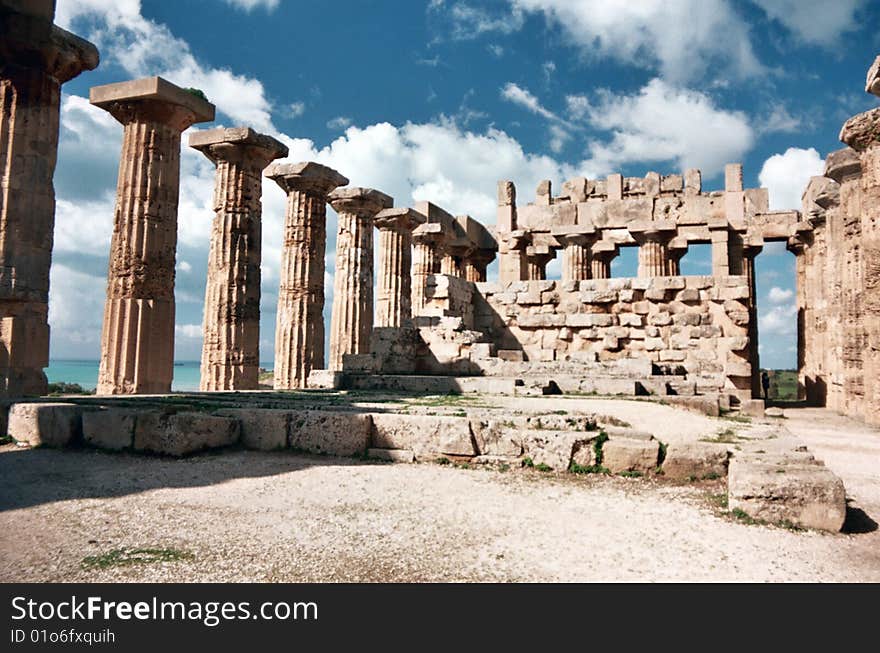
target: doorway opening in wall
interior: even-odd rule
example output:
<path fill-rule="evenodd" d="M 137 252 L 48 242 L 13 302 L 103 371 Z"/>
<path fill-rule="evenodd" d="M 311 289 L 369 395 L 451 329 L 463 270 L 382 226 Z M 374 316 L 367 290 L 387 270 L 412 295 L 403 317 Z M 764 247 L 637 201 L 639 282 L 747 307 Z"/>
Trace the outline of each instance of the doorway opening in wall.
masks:
<path fill-rule="evenodd" d="M 689 243 L 687 251 L 682 257 L 679 262 L 679 274 L 683 276 L 706 276 L 712 274 L 712 252 L 710 243 Z"/>
<path fill-rule="evenodd" d="M 799 336 L 795 256 L 787 250 L 785 242 L 766 242 L 762 251 L 755 259 L 755 266 L 758 355 L 760 372 L 759 383 L 761 397 L 766 399 L 769 405 L 797 402 L 804 395 L 798 379 L 799 357 Z"/>
<path fill-rule="evenodd" d="M 611 278 L 619 278 L 636 277 L 638 273 L 638 251 L 639 249 L 637 245 L 620 245 L 618 255 L 611 261 L 610 274 Z"/>

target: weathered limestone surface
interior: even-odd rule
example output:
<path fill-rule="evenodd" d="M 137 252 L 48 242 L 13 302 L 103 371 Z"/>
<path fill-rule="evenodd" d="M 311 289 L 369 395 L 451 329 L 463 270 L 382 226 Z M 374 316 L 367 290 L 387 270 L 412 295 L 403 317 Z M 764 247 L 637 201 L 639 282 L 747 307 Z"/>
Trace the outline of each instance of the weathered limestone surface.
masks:
<path fill-rule="evenodd" d="M 376 327 L 403 327 L 412 317 L 411 301 L 412 297 L 412 231 L 426 219 L 420 213 L 407 208 L 381 210 L 374 219 L 375 224 L 379 231 L 379 277 L 377 285 L 376 310 Z"/>
<path fill-rule="evenodd" d="M 136 419 L 133 444 L 134 450 L 174 456 L 181 456 L 203 450 L 233 445 L 240 439 L 240 422 L 233 418 L 202 413 L 186 412 L 171 414 L 158 410 L 138 413 Z"/>
<path fill-rule="evenodd" d="M 271 164 L 264 174 L 275 181 L 287 194 L 287 198 L 276 328 L 274 378 L 274 389 L 293 389 L 306 387 L 310 371 L 324 368 L 324 281 L 326 238 L 326 206 L 329 194 L 333 189 L 348 184 L 348 179 L 331 168 L 312 162 L 292 164 Z"/>
<path fill-rule="evenodd" d="M 98 65 L 98 52 L 92 44 L 54 25 L 54 2 L 7 3 L 0 7 L 0 395 L 9 397 L 45 394 L 47 385 L 43 368 L 48 365 L 49 348 L 48 297 L 55 214 L 54 172 L 57 158 L 61 84 Z"/>
<path fill-rule="evenodd" d="M 405 449 L 413 452 L 417 460 L 431 460 L 439 454 L 475 456 L 468 420 L 454 417 L 404 415 L 380 413 L 373 413 L 372 418 L 373 427 L 371 443 L 373 447 L 387 449 Z"/>
<path fill-rule="evenodd" d="M 104 317 L 101 360 L 97 394 L 165 393 L 170 391 L 173 369 L 175 311 L 174 290 L 180 162 L 180 133 L 192 124 L 214 120 L 214 105 L 158 77 L 154 77 L 91 88 L 90 103 L 106 110 L 124 126 Z"/>
<path fill-rule="evenodd" d="M 659 452 L 659 443 L 655 440 L 641 440 L 626 438 L 612 438 L 605 442 L 602 448 L 602 465 L 613 473 L 618 473 L 636 472 L 644 474 L 654 472 L 658 466 Z"/>
<path fill-rule="evenodd" d="M 731 510 L 742 510 L 753 518 L 773 523 L 786 523 L 803 527 L 837 532 L 842 528 L 846 514 L 846 502 L 845 491 L 842 481 L 827 468 L 816 464 L 774 463 L 735 458 L 730 463 L 728 481 L 728 505 Z"/>
<path fill-rule="evenodd" d="M 213 223 L 209 254 L 203 327 L 204 331 L 200 389 L 206 391 L 256 390 L 259 385 L 259 338 L 261 263 L 261 212 L 262 170 L 274 159 L 287 156 L 288 148 L 276 140 L 245 127 L 235 128 L 220 128 L 196 133 L 190 136 L 189 145 L 205 154 L 217 166 L 214 199 L 215 218 Z"/>
<path fill-rule="evenodd" d="M 377 190 L 353 187 L 334 190 L 329 197 L 330 203 L 338 214 L 338 222 L 334 279 L 334 300 L 331 318 L 330 357 L 328 368 L 334 370 L 342 369 L 344 354 L 367 354 L 373 323 L 373 219 L 377 213 L 392 206 L 393 198 Z"/>
<path fill-rule="evenodd" d="M 712 443 L 697 442 L 673 444 L 668 445 L 665 458 L 662 464 L 663 474 L 668 478 L 683 480 L 694 479 L 714 478 L 727 476 L 729 453 L 725 445 Z"/>
<path fill-rule="evenodd" d="M 369 446 L 372 426 L 371 414 L 322 411 L 298 411 L 291 416 L 289 446 L 292 448 L 318 454 L 341 456 L 351 456 L 363 454 Z"/>
<path fill-rule="evenodd" d="M 75 404 L 63 403 L 17 403 L 10 407 L 8 418 L 7 432 L 9 436 L 20 442 L 35 446 L 63 447 L 78 440 L 82 433 L 81 408 Z"/>
<path fill-rule="evenodd" d="M 413 315 L 420 315 L 426 304 L 426 294 L 427 280 L 432 275 L 440 273 L 440 261 L 439 250 L 445 238 L 442 226 L 436 223 L 427 223 L 419 226 L 413 231 L 413 247 L 411 281 L 411 310 Z"/>
<path fill-rule="evenodd" d="M 111 407 L 98 410 L 84 411 L 82 415 L 83 440 L 94 447 L 116 451 L 133 448 L 135 423 L 138 413 L 137 409 Z"/>

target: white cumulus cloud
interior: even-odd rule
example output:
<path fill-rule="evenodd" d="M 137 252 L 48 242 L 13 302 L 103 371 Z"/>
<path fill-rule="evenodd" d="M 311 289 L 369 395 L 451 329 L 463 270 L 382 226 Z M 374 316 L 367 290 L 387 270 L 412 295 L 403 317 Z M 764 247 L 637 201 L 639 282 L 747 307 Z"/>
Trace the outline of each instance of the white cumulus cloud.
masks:
<path fill-rule="evenodd" d="M 762 187 L 766 187 L 769 191 L 770 206 L 771 210 L 794 209 L 801 209 L 801 196 L 810 178 L 816 175 L 821 175 L 824 171 L 824 162 L 816 149 L 789 148 L 782 154 L 774 154 L 765 161 L 759 174 L 759 181 Z"/>
<path fill-rule="evenodd" d="M 793 289 L 784 289 L 777 286 L 773 286 L 768 293 L 768 298 L 771 303 L 778 305 L 790 302 L 794 294 Z"/>
<path fill-rule="evenodd" d="M 270 12 L 277 8 L 280 4 L 280 0 L 223 0 L 227 4 L 249 12 L 258 8 L 262 8 Z"/>
<path fill-rule="evenodd" d="M 771 19 L 776 20 L 802 40 L 808 43 L 830 46 L 838 42 L 843 33 L 858 28 L 857 15 L 860 8 L 864 6 L 865 0 L 753 0 Z"/>

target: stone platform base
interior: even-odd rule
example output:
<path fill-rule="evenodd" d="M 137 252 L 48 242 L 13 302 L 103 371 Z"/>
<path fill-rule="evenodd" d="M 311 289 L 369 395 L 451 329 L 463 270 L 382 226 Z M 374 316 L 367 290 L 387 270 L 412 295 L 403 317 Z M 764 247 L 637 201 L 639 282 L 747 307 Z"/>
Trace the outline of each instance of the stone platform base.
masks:
<path fill-rule="evenodd" d="M 76 446 L 174 456 L 233 446 L 257 450 L 293 450 L 323 455 L 367 457 L 392 462 L 448 461 L 516 466 L 532 466 L 557 472 L 622 474 L 629 476 L 659 475 L 672 480 L 695 481 L 729 476 L 729 506 L 759 520 L 833 531 L 841 530 L 846 509 L 843 484 L 780 425 L 752 450 L 713 441 L 662 443 L 650 433 L 621 426 L 617 418 L 576 410 L 522 409 L 498 408 L 489 402 L 445 395 L 444 377 L 427 377 L 441 384 L 422 391 L 421 396 L 436 394 L 431 403 L 407 404 L 394 394 L 361 393 L 295 392 L 206 393 L 147 397 L 96 397 L 12 403 L 8 416 L 8 435 L 23 445 L 60 447 Z M 704 397 L 679 397 L 691 403 Z M 478 379 L 497 384 L 502 379 Z"/>

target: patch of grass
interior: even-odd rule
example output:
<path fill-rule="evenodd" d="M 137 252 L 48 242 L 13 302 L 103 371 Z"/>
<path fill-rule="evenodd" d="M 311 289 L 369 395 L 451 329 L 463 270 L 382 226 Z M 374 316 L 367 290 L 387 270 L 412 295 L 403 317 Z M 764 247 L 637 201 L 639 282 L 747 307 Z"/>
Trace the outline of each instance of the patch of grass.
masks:
<path fill-rule="evenodd" d="M 701 442 L 719 443 L 728 444 L 733 444 L 743 439 L 738 435 L 736 431 L 730 428 L 728 428 L 718 432 L 715 436 L 699 438 Z"/>
<path fill-rule="evenodd" d="M 16 442 L 16 441 L 13 437 L 8 435 L 9 434 L 3 434 L 5 435 L 0 435 L 0 445 L 8 444 L 12 444 Z"/>
<path fill-rule="evenodd" d="M 544 463 L 539 463 L 533 466 L 534 469 L 541 472 L 548 472 L 552 471 L 552 468 L 548 465 Z"/>
<path fill-rule="evenodd" d="M 48 384 L 47 393 L 49 395 L 94 395 L 96 391 L 95 389 L 86 390 L 80 384 L 76 383 L 57 382 Z"/>
<path fill-rule="evenodd" d="M 560 415 L 567 415 L 569 411 L 562 409 L 559 410 L 554 411 L 553 410 L 551 414 Z"/>
<path fill-rule="evenodd" d="M 715 506 L 722 509 L 728 509 L 728 495 L 725 493 L 715 493 L 713 494 L 709 494 L 708 497 L 709 501 Z"/>
<path fill-rule="evenodd" d="M 523 458 L 521 463 L 523 468 L 524 467 L 528 468 L 532 468 L 535 466 L 534 462 L 531 457 L 526 457 L 524 458 Z"/>
<path fill-rule="evenodd" d="M 510 470 L 510 465 L 506 463 L 502 463 L 497 467 L 497 471 L 502 472 L 506 472 Z"/>
<path fill-rule="evenodd" d="M 787 520 L 783 520 L 775 524 L 779 527 L 794 532 L 804 532 L 808 530 L 801 526 Z"/>
<path fill-rule="evenodd" d="M 625 471 L 620 473 L 619 476 L 629 478 L 640 478 L 644 475 L 642 472 L 633 470 L 634 471 Z"/>
<path fill-rule="evenodd" d="M 703 476 L 704 481 L 705 480 L 716 480 L 721 477 L 718 473 L 714 472 L 710 472 L 710 473 Z"/>
<path fill-rule="evenodd" d="M 603 445 L 609 438 L 608 434 L 602 429 L 593 443 L 595 462 L 595 466 L 601 466 L 604 454 L 603 449 Z"/>
<path fill-rule="evenodd" d="M 796 370 L 767 370 L 770 381 L 770 386 L 768 390 L 768 398 L 772 400 L 783 401 L 798 401 L 798 375 Z"/>
<path fill-rule="evenodd" d="M 86 570 L 145 564 L 151 564 L 169 562 L 182 562 L 194 559 L 194 555 L 181 550 L 169 548 L 136 548 L 132 549 L 115 549 L 103 554 L 83 558 L 81 565 Z"/>
<path fill-rule="evenodd" d="M 749 515 L 743 510 L 738 508 L 734 508 L 729 514 L 739 521 L 745 524 L 750 525 L 759 525 L 763 523 L 762 521 L 754 518 Z"/>
<path fill-rule="evenodd" d="M 786 470 L 782 468 L 778 468 L 780 469 L 775 470 L 777 474 L 782 474 L 786 473 Z"/>
<path fill-rule="evenodd" d="M 440 457 L 435 460 L 436 463 L 440 465 L 449 465 L 452 463 L 451 462 L 448 458 L 444 457 Z"/>
<path fill-rule="evenodd" d="M 600 464 L 596 464 L 589 466 L 581 466 L 573 461 L 571 461 L 568 472 L 578 474 L 611 474 L 610 470 Z"/>

